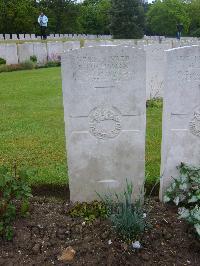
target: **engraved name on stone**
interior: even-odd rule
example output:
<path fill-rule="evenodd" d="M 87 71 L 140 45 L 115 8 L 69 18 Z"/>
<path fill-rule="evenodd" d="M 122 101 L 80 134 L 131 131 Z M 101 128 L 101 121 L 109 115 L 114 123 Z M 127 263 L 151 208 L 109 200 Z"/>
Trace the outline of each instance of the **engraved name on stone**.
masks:
<path fill-rule="evenodd" d="M 111 106 L 99 106 L 92 109 L 92 110 L 89 115 L 89 130 L 91 134 L 95 137 L 99 139 L 108 139 L 117 137 L 120 133 L 121 129 L 121 114 L 119 110 L 115 107 Z"/>
<path fill-rule="evenodd" d="M 179 80 L 194 81 L 200 81 L 200 68 L 191 68 L 193 69 L 189 69 L 185 71 L 179 71 L 178 74 L 178 78 Z"/>
<path fill-rule="evenodd" d="M 189 127 L 190 131 L 192 134 L 200 137 L 200 107 L 199 110 L 195 111 L 192 119 L 189 124 Z"/>
<path fill-rule="evenodd" d="M 124 80 L 130 80 L 134 78 L 134 74 L 132 69 L 130 69 L 130 61 L 134 60 L 134 58 L 129 58 L 131 57 L 124 55 L 126 56 L 111 56 L 107 57 L 97 58 L 94 56 L 73 56 L 72 59 L 72 64 L 76 66 L 76 68 L 74 72 L 74 78 L 77 80 L 82 80 L 82 82 L 88 82 L 88 80 L 96 82 L 101 81 L 105 82 L 110 81 L 116 82 Z"/>

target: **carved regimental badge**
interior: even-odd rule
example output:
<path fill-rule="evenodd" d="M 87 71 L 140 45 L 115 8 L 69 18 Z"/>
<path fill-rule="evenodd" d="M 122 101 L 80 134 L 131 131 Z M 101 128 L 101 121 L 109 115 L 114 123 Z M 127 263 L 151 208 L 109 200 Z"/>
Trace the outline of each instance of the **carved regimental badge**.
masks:
<path fill-rule="evenodd" d="M 200 108 L 196 111 L 195 111 L 193 116 L 192 120 L 191 120 L 189 125 L 190 131 L 192 134 L 200 137 Z"/>
<path fill-rule="evenodd" d="M 99 139 L 105 139 L 114 138 L 120 134 L 121 128 L 121 115 L 118 109 L 112 106 L 99 106 L 92 109 L 92 110 L 89 115 L 89 130 L 92 135 Z"/>

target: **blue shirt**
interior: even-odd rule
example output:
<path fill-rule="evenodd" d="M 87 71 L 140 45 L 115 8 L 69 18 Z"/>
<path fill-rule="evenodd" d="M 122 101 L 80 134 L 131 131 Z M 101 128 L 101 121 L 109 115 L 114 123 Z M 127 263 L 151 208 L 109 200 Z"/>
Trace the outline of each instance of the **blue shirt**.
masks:
<path fill-rule="evenodd" d="M 43 15 L 42 17 L 41 14 L 38 18 L 38 22 L 40 25 L 41 26 L 47 27 L 48 20 L 47 16 Z"/>

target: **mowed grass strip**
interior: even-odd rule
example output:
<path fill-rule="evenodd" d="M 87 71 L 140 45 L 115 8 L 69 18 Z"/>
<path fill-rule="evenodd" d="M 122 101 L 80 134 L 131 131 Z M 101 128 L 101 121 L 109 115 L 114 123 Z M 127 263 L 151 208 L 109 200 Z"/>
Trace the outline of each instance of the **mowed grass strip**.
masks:
<path fill-rule="evenodd" d="M 34 169 L 38 172 L 32 176 L 30 182 L 35 185 L 48 184 L 54 184 L 63 185 L 67 183 L 67 168 L 65 146 L 64 125 L 60 68 L 43 69 L 27 71 L 20 71 L 9 73 L 0 73 L 0 109 L 1 113 L 0 120 L 0 164 L 12 164 L 15 160 L 19 168 L 23 166 L 28 169 Z M 161 101 L 152 102 L 147 109 L 147 125 L 146 148 L 146 174 L 148 183 L 154 183 L 159 176 L 160 166 L 161 119 L 162 109 L 162 105 Z"/>
<path fill-rule="evenodd" d="M 28 71 L 20 71 L 9 73 L 0 73 L 0 108 L 1 112 L 0 121 L 0 164 L 12 164 L 15 160 L 19 168 L 23 166 L 28 169 L 37 169 L 37 174 L 31 178 L 31 184 L 66 184 L 67 180 L 66 157 L 65 148 L 64 125 L 62 101 L 61 83 L 60 68 L 51 68 Z"/>

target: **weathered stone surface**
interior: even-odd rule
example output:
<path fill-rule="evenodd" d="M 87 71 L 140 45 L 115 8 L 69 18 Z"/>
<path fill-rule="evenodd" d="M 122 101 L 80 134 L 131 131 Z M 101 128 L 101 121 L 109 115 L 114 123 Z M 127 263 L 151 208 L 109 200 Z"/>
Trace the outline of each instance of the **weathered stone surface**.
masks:
<path fill-rule="evenodd" d="M 26 61 L 26 60 L 30 60 L 30 56 L 33 56 L 34 54 L 33 43 L 29 42 L 21 44 L 18 45 L 18 55 L 19 61 L 20 63 Z"/>
<path fill-rule="evenodd" d="M 109 41 L 105 40 L 85 40 L 84 45 L 84 47 L 89 47 L 93 46 L 92 47 L 96 46 L 107 45 L 113 45 L 114 43 L 112 41 L 108 40 Z"/>
<path fill-rule="evenodd" d="M 47 42 L 47 49 L 48 61 L 60 61 L 61 56 L 63 52 L 63 42 L 56 41 L 58 42 Z"/>
<path fill-rule="evenodd" d="M 149 45 L 144 47 L 144 48 L 146 52 L 146 91 L 147 99 L 158 98 L 163 97 L 163 92 L 164 72 L 164 60 L 165 56 L 164 55 L 164 51 L 170 49 L 172 45 L 168 44 L 156 44 L 152 45 Z"/>
<path fill-rule="evenodd" d="M 37 62 L 40 64 L 45 64 L 47 61 L 47 50 L 46 43 L 34 42 L 33 45 L 33 53 L 37 58 Z"/>
<path fill-rule="evenodd" d="M 6 44 L 1 44 L 0 47 L 0 58 L 2 58 L 6 60 L 6 64 L 17 64 L 18 62 L 18 56 L 16 59 L 17 54 L 15 53 L 17 53 L 17 49 L 16 44 L 8 44 L 4 43 Z M 12 53 L 14 54 L 9 54 Z"/>
<path fill-rule="evenodd" d="M 7 65 L 14 64 L 18 64 L 17 46 L 16 44 L 6 44 L 6 63 Z"/>
<path fill-rule="evenodd" d="M 18 40 L 17 34 L 12 34 L 12 40 Z"/>
<path fill-rule="evenodd" d="M 80 42 L 78 41 L 66 41 L 68 42 L 64 42 L 63 45 L 63 51 L 65 52 L 69 50 L 78 49 L 80 48 Z"/>
<path fill-rule="evenodd" d="M 10 34 L 5 34 L 5 40 L 10 40 Z"/>
<path fill-rule="evenodd" d="M 161 177 L 160 198 L 162 199 L 165 191 L 171 182 L 173 177 L 178 177 L 178 173 L 176 168 L 182 161 L 189 164 L 200 165 L 200 46 L 193 46 L 191 47 L 185 47 L 173 49 L 166 52 L 166 71 L 165 75 L 164 98 L 163 125 L 162 148 L 161 173 Z"/>
<path fill-rule="evenodd" d="M 19 34 L 19 38 L 20 40 L 24 40 L 24 34 Z"/>
<path fill-rule="evenodd" d="M 64 99 L 64 108 L 66 131 L 70 195 L 72 201 L 91 201 L 98 198 L 96 192 L 103 194 L 109 189 L 117 191 L 121 191 L 125 186 L 126 178 L 133 182 L 136 197 L 144 182 L 145 136 L 146 99 L 145 90 L 145 54 L 143 50 L 129 47 L 105 46 L 98 47 L 86 48 L 70 51 L 63 55 L 62 62 L 63 93 Z"/>

